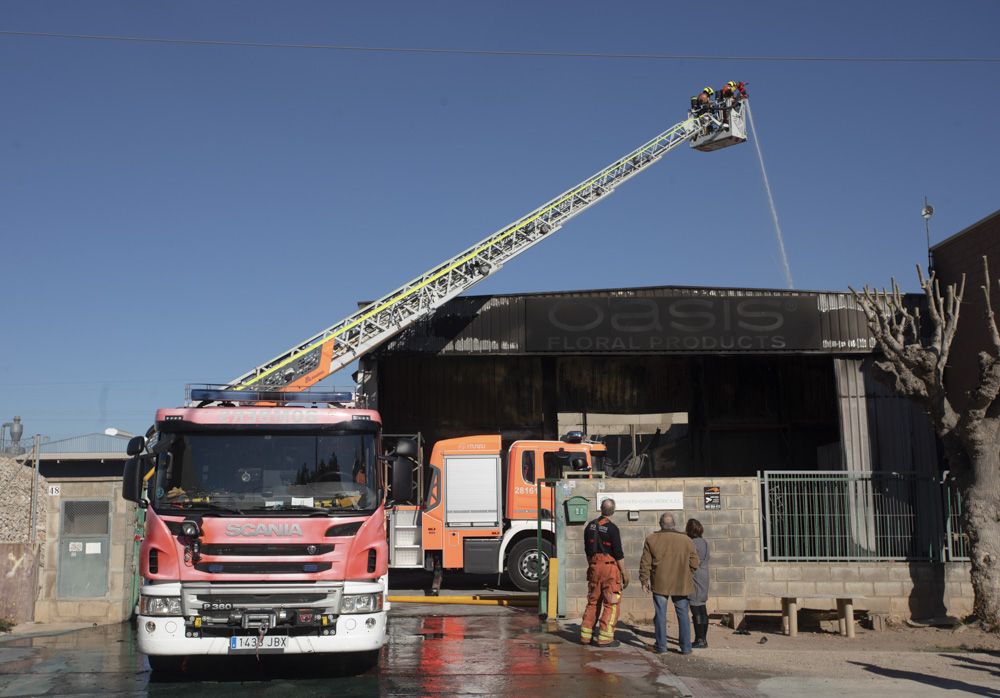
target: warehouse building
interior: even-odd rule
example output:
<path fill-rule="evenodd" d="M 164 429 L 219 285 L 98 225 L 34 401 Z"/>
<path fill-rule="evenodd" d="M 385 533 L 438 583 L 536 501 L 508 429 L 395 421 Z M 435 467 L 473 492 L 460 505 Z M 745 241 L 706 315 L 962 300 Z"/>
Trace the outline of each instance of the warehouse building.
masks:
<path fill-rule="evenodd" d="M 872 339 L 849 293 L 709 288 L 654 287 L 550 293 L 460 297 L 364 359 L 359 374 L 363 398 L 381 411 L 388 433 L 421 433 L 426 442 L 472 433 L 500 433 L 505 439 L 554 438 L 574 428 L 605 440 L 612 461 L 626 459 L 634 449 L 647 457 L 642 475 L 659 477 L 744 476 L 763 470 L 938 470 L 934 438 L 922 412 L 873 381 L 871 370 Z"/>
<path fill-rule="evenodd" d="M 427 443 L 464 434 L 499 432 L 507 442 L 523 438 L 553 439 L 574 428 L 605 441 L 612 462 L 641 465 L 627 473 L 644 479 L 577 481 L 565 492 L 584 499 L 595 515 L 600 493 L 617 496 L 629 511 L 620 518 L 628 561 L 635 563 L 660 511 L 673 508 L 680 521 L 696 517 L 704 524 L 712 555 L 710 609 L 714 613 L 772 612 L 803 596 L 813 608 L 845 608 L 855 603 L 874 617 L 930 617 L 968 612 L 971 602 L 964 540 L 948 483 L 942 480 L 937 442 L 925 414 L 911 402 L 891 394 L 873 376 L 874 341 L 850 293 L 741 289 L 656 287 L 458 298 L 363 360 L 359 374 L 363 399 L 380 409 L 387 433 L 421 433 Z M 580 614 L 586 591 L 586 565 L 575 530 L 569 526 L 558 583 L 568 616 Z M 622 603 L 623 618 L 649 615 L 648 599 L 630 588 Z"/>

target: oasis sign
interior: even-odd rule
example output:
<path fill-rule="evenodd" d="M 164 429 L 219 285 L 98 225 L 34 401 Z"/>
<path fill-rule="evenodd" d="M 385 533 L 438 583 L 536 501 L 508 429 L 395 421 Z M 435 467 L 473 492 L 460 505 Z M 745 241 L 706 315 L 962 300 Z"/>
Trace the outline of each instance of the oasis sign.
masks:
<path fill-rule="evenodd" d="M 677 352 L 780 352 L 824 349 L 821 333 L 821 315 L 815 297 L 744 296 L 740 297 L 675 296 L 654 298 L 579 297 L 573 298 L 526 298 L 526 350 L 530 352 L 609 353 L 634 352 L 672 353 Z"/>

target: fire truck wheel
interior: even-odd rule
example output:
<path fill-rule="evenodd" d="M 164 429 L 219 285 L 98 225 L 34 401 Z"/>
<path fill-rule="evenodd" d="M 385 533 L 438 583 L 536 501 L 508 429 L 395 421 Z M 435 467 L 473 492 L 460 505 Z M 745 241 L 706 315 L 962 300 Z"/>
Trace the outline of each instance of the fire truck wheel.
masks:
<path fill-rule="evenodd" d="M 538 550 L 536 538 L 531 536 L 520 541 L 513 546 L 507 557 L 507 574 L 514 586 L 523 591 L 529 592 L 538 590 L 539 579 L 538 566 L 540 562 L 542 582 L 547 581 L 549 569 L 549 558 L 552 552 L 552 547 L 549 541 L 543 539 L 541 543 L 541 551 Z"/>
<path fill-rule="evenodd" d="M 183 672 L 186 656 L 160 655 L 162 656 L 153 655 L 149 655 L 148 658 L 151 670 L 156 674 L 165 675 L 172 675 L 179 674 Z"/>

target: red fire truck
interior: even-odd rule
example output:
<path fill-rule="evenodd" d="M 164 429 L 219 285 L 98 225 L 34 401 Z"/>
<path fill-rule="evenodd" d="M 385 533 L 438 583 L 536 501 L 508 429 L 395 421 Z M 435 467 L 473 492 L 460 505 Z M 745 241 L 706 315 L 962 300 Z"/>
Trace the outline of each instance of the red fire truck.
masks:
<path fill-rule="evenodd" d="M 159 410 L 148 437 L 136 437 L 128 444 L 129 460 L 124 471 L 123 496 L 146 507 L 146 528 L 140 551 L 141 589 L 138 612 L 138 645 L 156 671 L 177 671 L 188 655 L 349 652 L 361 663 L 373 664 L 385 640 L 388 554 L 384 512 L 385 472 L 381 462 L 381 421 L 378 412 L 344 406 L 342 394 L 234 391 L 207 388 L 191 390 L 192 406 Z M 415 443 L 403 440 L 396 445 L 397 457 L 415 455 Z"/>

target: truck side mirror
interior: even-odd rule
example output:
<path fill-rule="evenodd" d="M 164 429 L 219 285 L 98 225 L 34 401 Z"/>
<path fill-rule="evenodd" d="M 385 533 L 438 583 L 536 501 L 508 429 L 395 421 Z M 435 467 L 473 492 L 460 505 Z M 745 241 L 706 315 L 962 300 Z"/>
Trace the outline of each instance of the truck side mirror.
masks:
<path fill-rule="evenodd" d="M 132 456 L 136 456 L 141 453 L 145 446 L 145 438 L 142 436 L 134 436 L 129 441 L 126 448 L 127 455 Z"/>
<path fill-rule="evenodd" d="M 407 457 L 398 455 L 393 459 L 392 470 L 392 498 L 397 502 L 407 502 L 411 500 L 413 484 L 413 474 L 414 462 Z"/>
<path fill-rule="evenodd" d="M 124 466 L 123 473 L 122 495 L 123 499 L 137 503 L 141 503 L 142 479 L 142 470 L 140 466 L 140 460 L 134 456 L 126 461 Z"/>

